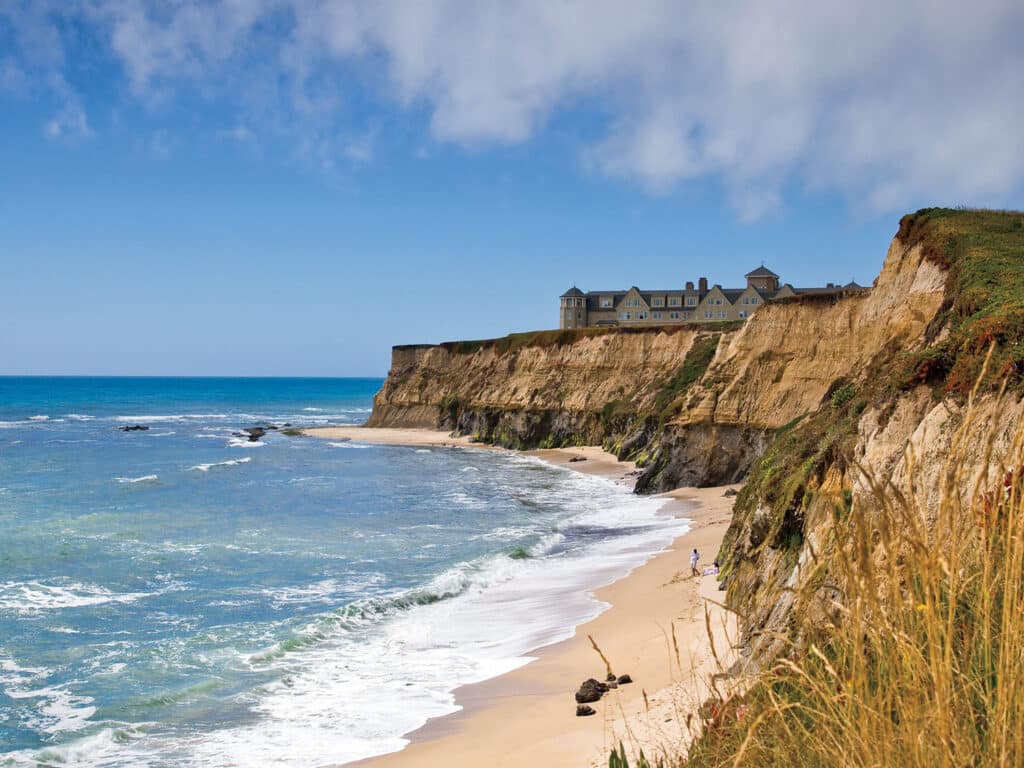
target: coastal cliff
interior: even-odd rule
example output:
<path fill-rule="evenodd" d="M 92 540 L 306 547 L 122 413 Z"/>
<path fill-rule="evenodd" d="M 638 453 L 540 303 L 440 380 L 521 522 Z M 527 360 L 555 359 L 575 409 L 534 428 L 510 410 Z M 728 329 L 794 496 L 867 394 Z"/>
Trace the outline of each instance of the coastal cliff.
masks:
<path fill-rule="evenodd" d="M 1021 417 L 1020 384 L 1024 370 L 1024 215 L 1013 213 L 929 209 L 904 217 L 872 289 L 770 301 L 743 324 L 634 329 L 596 328 L 518 334 L 501 339 L 394 348 L 392 367 L 367 425 L 438 428 L 513 448 L 600 444 L 642 468 L 637 492 L 656 492 L 684 485 L 717 485 L 746 479 L 720 557 L 730 606 L 740 615 L 744 645 L 754 658 L 769 659 L 783 648 L 779 636 L 792 633 L 794 615 L 827 614 L 843 586 L 808 565 L 827 552 L 836 515 L 855 514 L 870 503 L 869 474 L 898 484 L 909 482 L 908 445 L 916 458 L 914 475 L 927 480 L 921 492 L 937 497 L 941 465 L 964 415 L 968 393 L 981 373 L 989 346 L 996 345 L 972 413 L 999 429 L 978 431 L 977 440 L 962 447 L 981 473 L 994 461 L 984 446 L 1006 446 Z"/>
<path fill-rule="evenodd" d="M 577 444 L 603 444 L 623 459 L 635 460 L 644 471 L 637 484 L 638 492 L 656 492 L 684 485 L 712 485 L 739 481 L 766 447 L 775 430 L 819 408 L 832 390 L 898 353 L 924 345 L 923 334 L 944 300 L 945 270 L 923 257 L 921 247 L 909 247 L 895 240 L 875 288 L 769 302 L 743 324 L 624 329 L 606 328 L 538 332 L 482 341 L 396 347 L 386 383 L 376 398 L 368 426 L 440 428 L 512 448 L 554 447 Z"/>

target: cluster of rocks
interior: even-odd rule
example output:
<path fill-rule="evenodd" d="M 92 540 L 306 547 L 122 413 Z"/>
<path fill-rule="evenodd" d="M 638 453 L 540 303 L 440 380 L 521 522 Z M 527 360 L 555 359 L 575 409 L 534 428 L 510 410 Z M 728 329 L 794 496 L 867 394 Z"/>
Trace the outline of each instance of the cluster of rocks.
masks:
<path fill-rule="evenodd" d="M 268 432 L 291 427 L 291 423 L 285 423 L 279 426 L 268 422 L 259 422 L 257 426 L 244 428 L 241 431 L 232 433 L 236 437 L 246 437 L 249 442 L 257 442 Z"/>
<path fill-rule="evenodd" d="M 149 426 L 136 424 L 135 425 L 131 425 L 120 427 L 120 431 L 126 432 L 143 431 L 149 430 L 151 428 Z"/>
<path fill-rule="evenodd" d="M 596 711 L 588 704 L 600 700 L 602 696 L 610 690 L 633 682 L 629 674 L 617 676 L 609 672 L 604 683 L 590 677 L 582 683 L 574 696 L 577 703 L 576 715 L 580 717 L 593 715 Z"/>

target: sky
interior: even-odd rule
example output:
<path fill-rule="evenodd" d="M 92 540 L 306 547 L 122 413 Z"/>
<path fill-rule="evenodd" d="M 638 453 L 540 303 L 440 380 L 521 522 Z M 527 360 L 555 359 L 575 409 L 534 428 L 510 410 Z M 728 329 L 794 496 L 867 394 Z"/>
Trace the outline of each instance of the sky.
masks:
<path fill-rule="evenodd" d="M 0 0 L 0 375 L 385 375 L 392 345 L 488 337 L 558 325 L 558 296 L 567 289 L 674 288 L 703 275 L 729 288 L 762 262 L 795 286 L 874 279 L 902 214 L 934 204 L 1024 209 L 1024 5 L 1017 0 L 828 3 L 817 0 L 579 0 L 164 0 Z"/>

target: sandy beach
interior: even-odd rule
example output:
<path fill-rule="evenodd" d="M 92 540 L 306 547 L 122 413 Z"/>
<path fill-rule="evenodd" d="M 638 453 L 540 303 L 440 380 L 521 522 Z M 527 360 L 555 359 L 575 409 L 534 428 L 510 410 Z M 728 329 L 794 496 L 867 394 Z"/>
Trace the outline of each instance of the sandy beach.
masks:
<path fill-rule="evenodd" d="M 709 694 L 708 682 L 719 669 L 709 643 L 707 627 L 712 629 L 715 649 L 728 667 L 729 639 L 736 636 L 731 616 L 719 606 L 718 583 L 713 575 L 690 576 L 689 551 L 695 547 L 701 555 L 700 570 L 711 565 L 731 517 L 732 498 L 723 495 L 727 487 L 698 489 L 679 489 L 665 495 L 668 511 L 692 519 L 691 530 L 630 575 L 594 593 L 611 607 L 591 622 L 578 627 L 572 639 L 535 651 L 532 663 L 500 677 L 456 690 L 460 712 L 433 720 L 408 736 L 411 745 L 399 752 L 350 764 L 371 768 L 406 768 L 414 766 L 531 766 L 535 768 L 607 765 L 608 751 L 621 740 L 632 754 L 641 747 L 648 756 L 680 747 L 688 741 L 687 718 Z M 305 430 L 309 436 L 397 445 L 488 448 L 468 440 L 429 430 L 335 427 Z M 595 447 L 531 451 L 545 461 L 632 484 L 634 467 Z M 594 705 L 596 715 L 577 718 L 574 693 L 585 678 L 605 679 L 606 669 L 590 638 L 598 645 L 617 675 L 628 673 L 635 681 L 610 692 Z"/>

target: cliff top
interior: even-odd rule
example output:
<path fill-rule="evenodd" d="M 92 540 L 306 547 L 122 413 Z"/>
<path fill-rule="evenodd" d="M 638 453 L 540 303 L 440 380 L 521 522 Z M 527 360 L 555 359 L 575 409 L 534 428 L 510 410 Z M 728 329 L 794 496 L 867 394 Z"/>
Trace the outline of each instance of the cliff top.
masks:
<path fill-rule="evenodd" d="M 926 337 L 930 345 L 907 361 L 901 382 L 904 388 L 922 383 L 962 396 L 968 393 L 980 374 L 987 351 L 993 342 L 997 344 L 985 383 L 993 384 L 1006 378 L 1009 387 L 1020 389 L 1024 383 L 1024 217 L 1024 212 L 930 208 L 903 217 L 896 237 L 907 247 L 921 246 L 925 257 L 949 270 L 945 301 Z"/>

